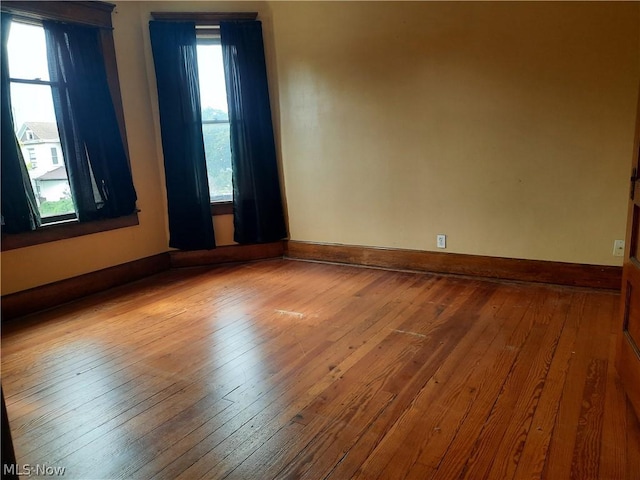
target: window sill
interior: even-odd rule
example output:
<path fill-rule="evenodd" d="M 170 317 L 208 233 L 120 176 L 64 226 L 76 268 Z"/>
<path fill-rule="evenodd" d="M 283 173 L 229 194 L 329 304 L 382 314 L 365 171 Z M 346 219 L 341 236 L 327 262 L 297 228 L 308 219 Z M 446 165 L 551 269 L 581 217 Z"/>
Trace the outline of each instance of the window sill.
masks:
<path fill-rule="evenodd" d="M 106 219 L 83 223 L 73 222 L 60 223 L 49 225 L 45 225 L 34 231 L 15 234 L 2 233 L 2 238 L 1 251 L 4 251 L 27 247 L 75 237 L 134 226 L 139 224 L 137 213 L 113 219 Z"/>
<path fill-rule="evenodd" d="M 227 215 L 233 214 L 233 201 L 226 201 L 224 202 L 219 202 L 211 203 L 211 212 L 212 216 Z"/>

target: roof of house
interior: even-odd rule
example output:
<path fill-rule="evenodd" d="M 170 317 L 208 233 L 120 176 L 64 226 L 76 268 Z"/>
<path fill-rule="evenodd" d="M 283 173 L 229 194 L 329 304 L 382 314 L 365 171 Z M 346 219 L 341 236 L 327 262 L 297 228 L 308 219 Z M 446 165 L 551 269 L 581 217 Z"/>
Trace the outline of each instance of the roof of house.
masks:
<path fill-rule="evenodd" d="M 59 139 L 58 131 L 57 126 L 55 122 L 24 122 L 23 126 L 19 129 L 19 137 L 22 139 L 27 129 L 31 130 L 36 138 L 34 140 L 51 140 L 58 141 Z"/>
<path fill-rule="evenodd" d="M 67 180 L 68 178 L 66 170 L 64 166 L 60 166 L 56 168 L 47 172 L 40 176 L 35 178 L 35 180 L 43 181 L 56 180 Z"/>

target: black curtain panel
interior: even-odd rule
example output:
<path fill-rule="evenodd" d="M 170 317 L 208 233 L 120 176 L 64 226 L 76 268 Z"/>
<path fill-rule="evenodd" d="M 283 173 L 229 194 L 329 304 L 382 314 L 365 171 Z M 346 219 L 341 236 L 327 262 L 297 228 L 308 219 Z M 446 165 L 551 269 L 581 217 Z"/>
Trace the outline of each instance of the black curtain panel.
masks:
<path fill-rule="evenodd" d="M 2 14 L 0 84 L 1 117 L 0 122 L 1 136 L 0 140 L 1 144 L 0 174 L 1 188 L 2 231 L 8 233 L 17 233 L 33 230 L 39 226 L 41 222 L 34 193 L 18 141 L 14 132 L 13 116 L 11 106 L 9 72 L 8 68 L 7 45 L 11 22 L 11 16 Z"/>
<path fill-rule="evenodd" d="M 191 22 L 170 22 L 150 21 L 151 41 L 156 75 L 167 193 L 170 237 L 170 246 L 184 250 L 215 249 L 215 241 L 211 211 L 202 126 L 198 74 L 195 24 Z"/>
<path fill-rule="evenodd" d="M 260 21 L 239 21 L 235 22 L 221 22 L 220 27 L 229 112 L 232 168 L 233 172 L 234 238 L 237 243 L 260 243 L 276 241 L 286 237 L 286 233 L 277 165 L 261 25 Z"/>
<path fill-rule="evenodd" d="M 107 217 L 111 218 L 131 214 L 136 211 L 136 194 L 109 87 L 100 40 L 99 28 L 45 21 L 43 25 L 45 29 L 50 76 L 54 85 L 52 89 L 57 120 L 67 171 L 79 221 L 85 221 Z"/>

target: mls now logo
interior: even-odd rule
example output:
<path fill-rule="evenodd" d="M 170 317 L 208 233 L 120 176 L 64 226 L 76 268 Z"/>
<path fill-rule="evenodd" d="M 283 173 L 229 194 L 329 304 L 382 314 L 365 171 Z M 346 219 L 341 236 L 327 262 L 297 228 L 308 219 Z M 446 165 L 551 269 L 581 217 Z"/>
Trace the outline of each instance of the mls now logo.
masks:
<path fill-rule="evenodd" d="M 3 464 L 3 475 L 14 475 L 27 477 L 32 475 L 47 476 L 63 476 L 65 473 L 66 467 L 57 467 L 46 465 L 37 464 L 33 465 L 27 464 L 19 465 L 21 464 Z"/>

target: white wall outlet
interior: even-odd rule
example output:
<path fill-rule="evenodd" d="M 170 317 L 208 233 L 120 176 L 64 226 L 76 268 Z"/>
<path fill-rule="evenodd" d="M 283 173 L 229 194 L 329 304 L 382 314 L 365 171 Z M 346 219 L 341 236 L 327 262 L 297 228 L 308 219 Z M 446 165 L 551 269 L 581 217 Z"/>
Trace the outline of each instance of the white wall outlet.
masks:
<path fill-rule="evenodd" d="M 445 249 L 446 247 L 446 235 L 442 234 L 438 234 L 437 237 L 437 248 Z"/>
<path fill-rule="evenodd" d="M 625 241 L 623 240 L 615 240 L 614 243 L 613 255 L 619 257 L 620 257 L 624 256 L 625 250 Z"/>

